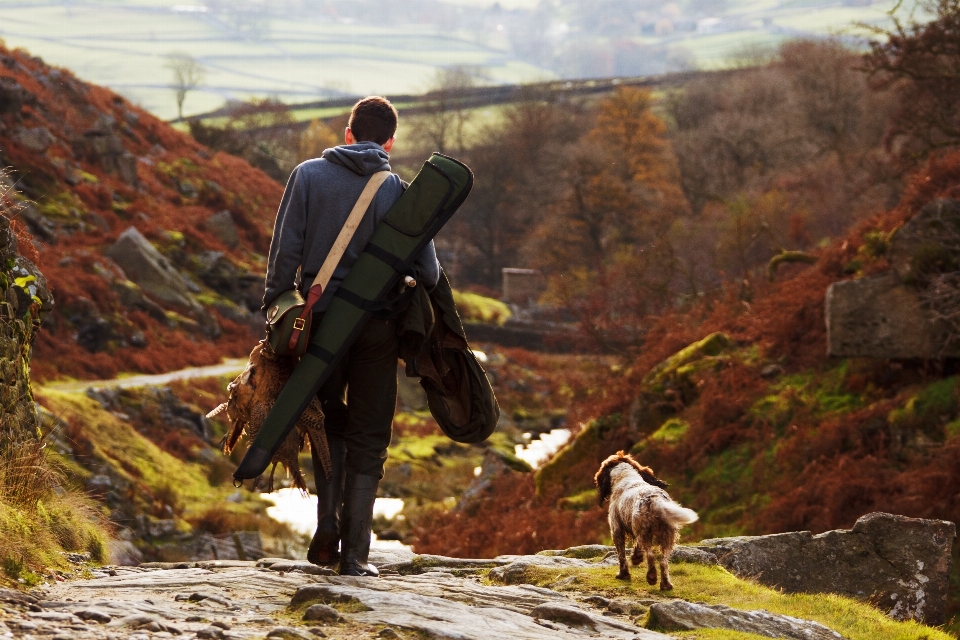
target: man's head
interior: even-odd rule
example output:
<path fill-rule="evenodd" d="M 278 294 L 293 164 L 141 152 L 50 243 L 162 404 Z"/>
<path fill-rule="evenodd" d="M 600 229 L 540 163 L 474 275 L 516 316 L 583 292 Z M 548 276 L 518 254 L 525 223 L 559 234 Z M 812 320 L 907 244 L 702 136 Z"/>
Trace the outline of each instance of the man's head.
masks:
<path fill-rule="evenodd" d="M 345 134 L 347 144 L 370 141 L 380 145 L 389 152 L 393 144 L 398 122 L 398 115 L 396 110 L 388 100 L 379 96 L 370 96 L 359 101 L 353 107 Z"/>

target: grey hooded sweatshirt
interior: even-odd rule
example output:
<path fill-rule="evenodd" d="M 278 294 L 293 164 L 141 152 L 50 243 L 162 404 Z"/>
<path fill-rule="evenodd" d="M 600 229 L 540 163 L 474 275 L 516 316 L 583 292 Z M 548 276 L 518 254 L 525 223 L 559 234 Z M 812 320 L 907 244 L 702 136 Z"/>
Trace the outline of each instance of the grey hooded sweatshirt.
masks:
<path fill-rule="evenodd" d="M 302 290 L 307 289 L 320 268 L 370 176 L 377 171 L 390 170 L 388 153 L 380 146 L 372 141 L 326 149 L 320 158 L 306 161 L 295 168 L 289 179 L 278 211 L 269 253 L 263 309 L 282 292 L 294 288 L 298 269 L 302 265 Z M 314 311 L 321 312 L 326 310 L 336 290 L 361 254 L 381 220 L 401 194 L 406 185 L 394 174 L 389 176 L 379 189 L 333 274 Z M 429 288 L 435 286 L 439 278 L 439 266 L 432 240 L 414 263 L 420 270 L 420 281 Z"/>

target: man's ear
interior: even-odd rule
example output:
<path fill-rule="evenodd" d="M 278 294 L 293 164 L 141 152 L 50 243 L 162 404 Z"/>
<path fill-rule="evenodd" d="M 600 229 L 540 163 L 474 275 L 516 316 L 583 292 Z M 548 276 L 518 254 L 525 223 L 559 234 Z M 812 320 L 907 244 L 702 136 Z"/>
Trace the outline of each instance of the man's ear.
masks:
<path fill-rule="evenodd" d="M 395 137 L 392 137 L 386 141 L 382 146 L 384 150 L 388 153 L 390 153 L 395 141 Z"/>
<path fill-rule="evenodd" d="M 354 136 L 350 127 L 346 127 L 344 135 L 345 143 L 346 145 L 356 144 L 356 140 Z"/>

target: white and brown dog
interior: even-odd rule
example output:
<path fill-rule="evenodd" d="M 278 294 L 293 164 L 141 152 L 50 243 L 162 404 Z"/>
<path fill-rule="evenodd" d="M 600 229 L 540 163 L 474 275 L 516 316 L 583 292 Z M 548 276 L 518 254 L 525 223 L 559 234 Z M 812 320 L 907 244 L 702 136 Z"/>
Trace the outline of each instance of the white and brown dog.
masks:
<path fill-rule="evenodd" d="M 657 581 L 654 547 L 660 546 L 661 590 L 669 590 L 673 588 L 669 575 L 668 564 L 669 557 L 677 540 L 680 527 L 694 522 L 699 518 L 694 511 L 683 507 L 671 499 L 665 490 L 668 485 L 656 477 L 651 469 L 640 464 L 629 455 L 621 451 L 605 459 L 595 477 L 601 507 L 605 499 L 610 498 L 608 519 L 619 562 L 618 579 L 630 580 L 625 545 L 626 537 L 630 536 L 635 540 L 631 560 L 634 565 L 640 565 L 645 555 L 648 563 L 647 582 L 653 586 Z"/>

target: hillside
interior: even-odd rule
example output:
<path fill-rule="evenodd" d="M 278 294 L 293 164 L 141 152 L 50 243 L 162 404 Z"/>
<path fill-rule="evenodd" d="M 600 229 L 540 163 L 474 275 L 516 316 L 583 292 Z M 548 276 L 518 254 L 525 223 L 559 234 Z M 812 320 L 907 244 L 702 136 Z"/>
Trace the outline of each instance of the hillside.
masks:
<path fill-rule="evenodd" d="M 17 224 L 34 237 L 35 259 L 50 282 L 57 303 L 35 345 L 34 376 L 40 381 L 63 377 L 108 378 L 120 371 L 156 372 L 221 361 L 225 356 L 242 356 L 248 352 L 262 283 L 250 273 L 263 273 L 271 225 L 283 187 L 235 157 L 209 151 L 140 108 L 108 90 L 79 81 L 69 71 L 50 67 L 23 51 L 0 48 L 0 165 L 11 167 L 23 205 Z M 142 253 L 106 255 L 119 236 L 134 226 L 162 255 L 152 255 L 158 277 L 146 272 Z M 173 264 L 186 276 L 164 274 Z M 123 261 L 131 272 L 126 274 L 117 264 Z"/>
<path fill-rule="evenodd" d="M 960 197 L 960 153 L 932 161 L 912 179 L 899 206 L 873 217 L 843 239 L 818 252 L 816 264 L 782 269 L 775 283 L 755 285 L 750 302 L 732 288 L 724 299 L 667 314 L 652 327 L 640 356 L 628 366 L 613 369 L 595 394 L 572 407 L 568 423 L 583 425 L 572 442 L 533 475 L 504 474 L 492 480 L 486 499 L 476 499 L 469 509 L 450 512 L 418 524 L 416 550 L 438 554 L 456 533 L 458 556 L 480 557 L 609 540 L 604 508 L 597 507 L 593 476 L 601 460 L 619 449 L 630 450 L 671 484 L 671 494 L 699 512 L 700 520 L 683 535 L 687 539 L 800 530 L 818 532 L 849 525 L 870 510 L 955 521 L 960 517 L 960 420 L 960 381 L 955 360 L 928 361 L 828 357 L 824 312 L 826 290 L 832 282 L 886 272 L 890 267 L 884 252 L 891 234 L 935 198 Z M 952 610 L 958 605 L 955 565 Z M 476 524 L 493 521 L 501 524 L 494 531 Z"/>

